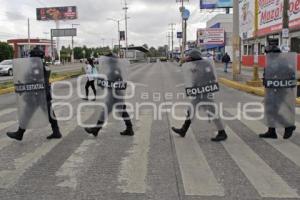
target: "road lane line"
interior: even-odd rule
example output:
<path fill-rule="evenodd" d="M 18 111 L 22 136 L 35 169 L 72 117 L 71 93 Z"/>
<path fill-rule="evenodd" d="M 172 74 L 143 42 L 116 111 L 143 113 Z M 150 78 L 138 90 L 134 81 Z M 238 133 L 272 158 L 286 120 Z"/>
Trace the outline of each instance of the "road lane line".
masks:
<path fill-rule="evenodd" d="M 149 114 L 140 115 L 140 119 L 137 123 L 137 130 L 135 131 L 135 135 L 133 139 L 133 145 L 128 152 L 128 156 L 124 158 L 121 162 L 121 168 L 120 173 L 118 179 L 119 184 L 118 188 L 122 190 L 123 193 L 146 193 L 146 181 L 148 162 L 148 153 L 150 148 L 150 144 L 151 128 L 153 120 L 153 116 Z"/>
<path fill-rule="evenodd" d="M 282 140 L 280 139 L 276 140 L 264 139 L 265 143 L 266 142 L 290 160 L 300 167 L 300 157 L 299 155 L 300 151 L 300 147 L 293 143 L 288 140 Z M 267 128 L 262 122 L 258 121 L 250 120 L 246 120 L 242 118 L 240 120 L 242 123 L 256 134 L 258 135 L 262 133 L 266 132 Z M 236 115 L 236 113 L 237 113 L 235 109 L 226 109 L 226 111 L 232 115 Z"/>
<path fill-rule="evenodd" d="M 64 163 L 56 173 L 56 176 L 64 178 L 64 180 L 58 184 L 57 185 L 57 186 L 62 187 L 66 187 L 70 188 L 74 190 L 76 189 L 78 183 L 78 179 L 81 174 L 85 171 L 83 170 L 87 168 L 86 163 L 86 152 L 87 154 L 89 148 L 98 143 L 96 142 L 98 141 L 89 139 L 84 141 L 81 144 L 75 151 Z"/>
<path fill-rule="evenodd" d="M 9 114 L 18 110 L 15 108 L 10 108 L 8 109 L 7 109 L 0 111 L 0 117 L 4 115 Z"/>
<path fill-rule="evenodd" d="M 186 137 L 182 138 L 172 133 L 172 137 L 174 141 L 177 156 L 182 177 L 184 189 L 186 195 L 212 196 L 224 196 L 225 194 L 223 186 L 217 181 L 212 170 L 211 170 L 205 156 L 202 151 L 197 141 L 191 127 L 187 133 Z M 177 125 L 183 123 L 174 119 L 169 115 L 169 118 L 171 125 Z M 183 111 L 181 115 L 176 116 L 184 116 Z"/>
<path fill-rule="evenodd" d="M 268 165 L 241 139 L 239 137 L 233 130 L 228 127 L 227 126 L 226 130 L 229 136 L 228 140 L 226 142 L 222 143 L 226 150 L 248 179 L 260 195 L 261 197 L 268 198 L 299 198 L 296 190 L 289 187 L 289 185 Z"/>
<path fill-rule="evenodd" d="M 62 125 L 61 131 L 63 135 L 63 139 L 59 140 L 55 140 L 47 141 L 37 148 L 32 152 L 24 154 L 22 157 L 15 159 L 14 160 L 15 169 L 11 170 L 4 170 L 0 171 L 0 188 L 7 189 L 13 187 L 24 173 L 35 164 L 44 156 L 47 154 L 61 142 L 62 142 L 64 138 L 72 132 L 78 127 L 77 122 L 78 121 L 74 118 L 75 119 L 68 121 L 63 127 Z M 90 118 L 93 114 L 93 112 L 85 112 L 83 114 L 85 118 Z"/>

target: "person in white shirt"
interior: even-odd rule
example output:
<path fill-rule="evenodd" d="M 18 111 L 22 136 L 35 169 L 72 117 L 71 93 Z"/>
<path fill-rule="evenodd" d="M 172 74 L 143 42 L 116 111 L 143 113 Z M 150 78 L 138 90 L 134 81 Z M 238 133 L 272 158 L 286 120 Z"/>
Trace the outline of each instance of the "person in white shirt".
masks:
<path fill-rule="evenodd" d="M 87 81 L 85 86 L 86 96 L 84 99 L 84 100 L 88 100 L 89 92 L 89 87 L 91 87 L 93 91 L 95 97 L 94 98 L 92 101 L 95 101 L 96 99 L 96 94 L 95 83 L 96 67 L 95 67 L 92 59 L 90 58 L 88 58 L 87 61 L 88 62 L 85 68 L 86 75 L 87 77 Z"/>

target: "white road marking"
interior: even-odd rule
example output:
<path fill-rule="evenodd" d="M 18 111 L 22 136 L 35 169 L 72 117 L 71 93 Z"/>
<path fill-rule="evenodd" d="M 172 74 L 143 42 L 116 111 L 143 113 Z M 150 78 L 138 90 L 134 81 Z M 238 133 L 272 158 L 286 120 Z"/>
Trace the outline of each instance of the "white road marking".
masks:
<path fill-rule="evenodd" d="M 120 173 L 118 178 L 119 184 L 119 189 L 121 189 L 123 193 L 146 193 L 146 181 L 148 162 L 148 154 L 150 147 L 150 142 L 151 128 L 153 119 L 153 115 L 146 114 L 145 115 L 141 115 L 140 120 L 137 124 L 138 130 L 136 130 L 133 140 L 133 145 L 128 152 L 129 155 L 122 160 Z"/>
<path fill-rule="evenodd" d="M 22 175 L 26 172 L 26 170 L 33 166 L 36 163 L 44 156 L 47 154 L 62 141 L 62 139 L 60 140 L 56 140 L 48 141 L 44 143 L 33 151 L 34 152 L 24 154 L 21 158 L 14 159 L 15 169 L 9 170 L 4 170 L 0 171 L 0 188 L 4 188 L 5 189 L 13 187 L 17 182 Z M 74 118 L 73 120 L 68 121 L 63 127 L 62 125 L 61 131 L 63 135 L 63 137 L 65 137 L 75 130 L 78 127 L 77 122 Z M 88 113 L 83 113 L 84 117 L 87 118 L 92 116 L 94 112 L 86 112 Z"/>
<path fill-rule="evenodd" d="M 276 140 L 265 139 L 265 143 L 266 142 L 272 146 L 281 153 L 293 162 L 298 166 L 300 167 L 300 155 L 299 157 L 300 151 L 300 147 L 293 143 L 288 140 L 284 140 L 280 139 Z M 267 128 L 263 123 L 259 121 L 247 120 L 246 120 L 242 118 L 240 121 L 251 130 L 258 135 L 259 134 L 266 132 Z M 226 111 L 233 115 L 236 115 L 236 110 L 230 109 L 226 109 Z"/>
<path fill-rule="evenodd" d="M 179 164 L 183 182 L 185 193 L 187 195 L 213 196 L 224 196 L 224 189 L 221 185 L 216 179 L 213 172 L 210 168 L 205 156 L 202 151 L 197 141 L 191 127 L 187 133 L 185 138 L 182 138 L 172 133 Z M 177 125 L 183 123 L 173 119 L 171 115 L 169 115 L 169 118 L 171 125 Z M 186 116 L 182 110 L 182 115 L 176 115 L 179 116 Z"/>
<path fill-rule="evenodd" d="M 9 114 L 18 110 L 15 108 L 10 108 L 8 109 L 7 109 L 0 111 L 0 117 L 4 115 Z"/>
<path fill-rule="evenodd" d="M 62 187 L 68 187 L 73 189 L 74 190 L 76 189 L 78 182 L 79 175 L 83 173 L 83 169 L 86 168 L 86 161 L 85 156 L 89 148 L 90 148 L 97 143 L 96 140 L 86 140 L 81 143 L 81 144 L 72 155 L 68 158 L 57 172 L 56 171 L 56 176 L 65 178 L 65 180 L 58 184 L 57 185 L 57 186 Z"/>
<path fill-rule="evenodd" d="M 241 139 L 238 136 L 234 131 L 227 127 L 226 130 L 229 136 L 226 142 L 222 143 L 229 154 L 245 175 L 260 195 L 265 198 L 272 198 L 270 197 L 279 198 L 297 198 L 299 197 L 296 190 L 289 187 L 289 185 L 268 165 Z"/>

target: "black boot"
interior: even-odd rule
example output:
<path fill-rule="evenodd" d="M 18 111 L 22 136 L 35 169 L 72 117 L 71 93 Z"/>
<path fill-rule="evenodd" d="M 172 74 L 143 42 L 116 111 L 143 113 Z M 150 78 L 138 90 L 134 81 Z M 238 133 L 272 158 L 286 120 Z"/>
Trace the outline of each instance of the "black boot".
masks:
<path fill-rule="evenodd" d="M 292 136 L 294 131 L 296 130 L 296 126 L 291 126 L 293 127 L 289 127 L 285 128 L 285 132 L 283 137 L 284 139 L 288 139 Z"/>
<path fill-rule="evenodd" d="M 226 130 L 220 130 L 222 131 L 218 131 L 218 133 L 216 137 L 212 138 L 211 137 L 211 141 L 216 142 L 225 141 L 227 139 L 227 135 L 225 131 Z"/>
<path fill-rule="evenodd" d="M 7 132 L 7 136 L 13 139 L 15 139 L 19 141 L 22 141 L 24 133 L 25 133 L 25 129 L 23 129 L 19 127 L 18 131 L 14 132 Z"/>
<path fill-rule="evenodd" d="M 125 130 L 122 132 L 120 132 L 120 135 L 125 136 L 133 136 L 134 134 L 134 130 L 133 132 L 132 126 L 127 126 L 126 130 Z"/>
<path fill-rule="evenodd" d="M 274 128 L 268 128 L 268 131 L 266 133 L 262 134 L 259 135 L 260 138 L 266 138 L 273 139 L 277 139 L 276 129 Z"/>
<path fill-rule="evenodd" d="M 62 136 L 59 130 L 57 131 L 53 131 L 53 133 L 46 138 L 50 140 L 51 139 L 58 139 L 62 138 Z"/>
<path fill-rule="evenodd" d="M 98 120 L 97 125 L 96 127 L 86 128 L 85 127 L 85 131 L 89 134 L 91 134 L 95 136 L 96 138 L 98 135 L 98 133 L 101 129 L 103 124 L 104 123 L 99 121 Z"/>
<path fill-rule="evenodd" d="M 172 127 L 172 130 L 176 133 L 180 135 L 181 137 L 185 137 L 186 133 L 188 130 L 191 124 L 191 120 L 190 119 L 186 119 L 182 127 L 183 128 L 177 129 L 179 128 Z"/>

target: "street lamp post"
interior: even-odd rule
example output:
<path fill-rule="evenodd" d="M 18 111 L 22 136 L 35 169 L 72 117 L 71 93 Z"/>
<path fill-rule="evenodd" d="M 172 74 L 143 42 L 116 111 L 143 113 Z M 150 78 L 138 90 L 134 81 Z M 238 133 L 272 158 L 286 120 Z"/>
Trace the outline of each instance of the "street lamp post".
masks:
<path fill-rule="evenodd" d="M 118 31 L 118 46 L 119 44 L 118 52 L 118 56 L 120 56 L 120 49 L 121 45 L 120 42 L 121 44 L 120 35 L 120 22 L 124 20 L 125 20 L 125 18 L 123 19 L 119 19 L 107 18 L 107 20 L 113 21 L 117 23 Z"/>
<path fill-rule="evenodd" d="M 72 45 L 71 43 L 72 47 L 71 60 L 72 63 L 74 63 L 74 38 L 72 35 Z M 74 26 L 78 26 L 81 24 L 72 24 L 72 29 Z"/>

